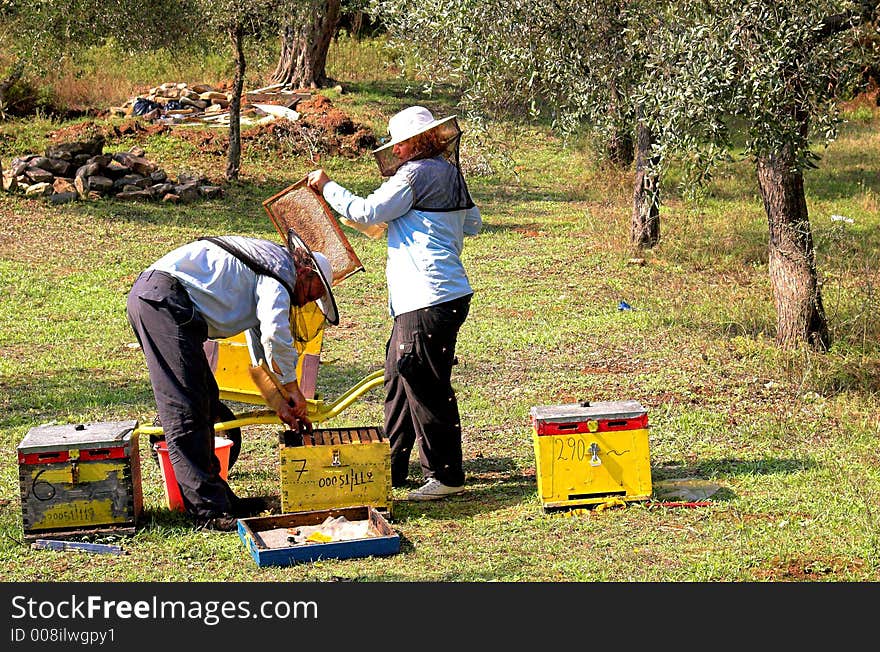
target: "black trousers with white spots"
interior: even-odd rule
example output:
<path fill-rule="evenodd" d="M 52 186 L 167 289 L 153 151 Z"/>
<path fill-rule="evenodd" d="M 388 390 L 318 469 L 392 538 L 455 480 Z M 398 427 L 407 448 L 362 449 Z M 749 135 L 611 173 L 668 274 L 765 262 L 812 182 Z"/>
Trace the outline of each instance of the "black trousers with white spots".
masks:
<path fill-rule="evenodd" d="M 387 344 L 384 376 L 385 394 L 385 431 L 390 443 L 392 484 L 399 487 L 407 481 L 411 449 L 417 443 L 422 473 L 425 479 L 433 477 L 447 486 L 459 486 L 464 483 L 461 428 L 458 405 L 451 383 L 451 372 L 454 364 L 457 335 L 468 314 L 472 294 L 441 304 L 397 315 Z"/>

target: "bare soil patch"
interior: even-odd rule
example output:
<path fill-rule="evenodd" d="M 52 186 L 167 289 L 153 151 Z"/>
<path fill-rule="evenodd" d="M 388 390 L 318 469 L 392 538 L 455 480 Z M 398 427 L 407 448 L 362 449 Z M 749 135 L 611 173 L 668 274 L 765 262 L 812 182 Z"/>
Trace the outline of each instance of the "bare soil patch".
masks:
<path fill-rule="evenodd" d="M 356 158 L 374 149 L 378 141 L 370 128 L 355 121 L 324 96 L 316 95 L 312 98 L 297 103 L 296 108 L 301 117 L 295 121 L 280 119 L 270 123 L 242 128 L 241 137 L 243 149 L 251 147 L 273 154 L 304 156 L 316 161 L 322 156 L 338 156 Z M 46 135 L 52 143 L 80 141 L 100 135 L 108 142 L 134 137 L 148 137 L 165 134 L 189 143 L 204 153 L 219 156 L 227 155 L 229 141 L 227 127 L 173 126 L 131 118 L 119 124 L 103 125 L 91 120 L 65 126 Z"/>

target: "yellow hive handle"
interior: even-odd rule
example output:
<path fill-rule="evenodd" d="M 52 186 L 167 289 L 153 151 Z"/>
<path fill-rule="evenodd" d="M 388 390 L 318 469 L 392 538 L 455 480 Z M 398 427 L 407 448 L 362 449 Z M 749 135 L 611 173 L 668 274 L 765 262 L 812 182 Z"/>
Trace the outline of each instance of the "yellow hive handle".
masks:
<path fill-rule="evenodd" d="M 336 416 L 368 391 L 383 385 L 384 381 L 384 370 L 377 370 L 364 378 L 331 403 L 320 400 L 307 399 L 309 419 L 313 424 L 320 423 Z M 265 424 L 277 424 L 282 423 L 275 411 L 268 409 L 260 409 L 234 415 L 235 419 L 217 423 L 213 426 L 217 432 L 250 425 Z M 134 431 L 143 435 L 161 435 L 165 432 L 161 426 L 140 426 Z"/>

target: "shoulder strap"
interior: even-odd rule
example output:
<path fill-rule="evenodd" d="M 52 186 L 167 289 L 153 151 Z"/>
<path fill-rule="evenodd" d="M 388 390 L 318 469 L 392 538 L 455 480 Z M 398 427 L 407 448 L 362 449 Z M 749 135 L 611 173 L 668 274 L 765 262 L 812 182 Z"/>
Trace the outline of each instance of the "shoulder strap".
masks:
<path fill-rule="evenodd" d="M 268 276 L 279 282 L 287 291 L 290 297 L 292 304 L 295 296 L 294 290 L 288 283 L 272 270 L 261 263 L 248 256 L 230 243 L 218 237 L 202 237 L 198 240 L 204 240 L 216 245 L 233 255 L 250 269 L 259 275 Z"/>

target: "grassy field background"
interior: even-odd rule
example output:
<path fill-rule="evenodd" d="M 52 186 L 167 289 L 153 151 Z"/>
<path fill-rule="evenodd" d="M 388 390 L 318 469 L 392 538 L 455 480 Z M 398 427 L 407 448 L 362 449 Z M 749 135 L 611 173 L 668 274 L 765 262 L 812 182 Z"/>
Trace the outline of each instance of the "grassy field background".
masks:
<path fill-rule="evenodd" d="M 767 272 L 767 225 L 751 164 L 741 161 L 719 170 L 709 188 L 687 199 L 675 187 L 675 170 L 666 181 L 660 245 L 645 255 L 645 265 L 631 265 L 628 241 L 632 173 L 598 165 L 587 143 L 564 143 L 540 126 L 525 129 L 500 121 L 490 124 L 489 140 L 478 140 L 466 120 L 463 155 L 472 192 L 483 213 L 484 231 L 466 242 L 465 260 L 476 295 L 460 338 L 454 380 L 462 413 L 468 493 L 439 503 L 395 502 L 392 525 L 402 538 L 401 553 L 392 557 L 321 561 L 287 568 L 258 569 L 235 534 L 196 531 L 186 519 L 165 509 L 162 481 L 144 439 L 140 442 L 146 512 L 138 534 L 119 540 L 127 556 L 34 551 L 22 542 L 16 446 L 35 425 L 136 419 L 148 425 L 156 415 L 143 358 L 125 318 L 125 296 L 140 271 L 165 252 L 198 236 L 231 233 L 277 238 L 260 203 L 319 165 L 351 190 L 366 194 L 381 181 L 371 158 L 310 160 L 244 147 L 241 181 L 226 185 L 225 198 L 182 206 L 130 204 L 107 200 L 52 207 L 41 201 L 0 193 L 0 580 L 5 581 L 527 581 L 877 581 L 880 577 L 880 355 L 877 287 L 880 234 L 880 117 L 874 106 L 851 111 L 840 138 L 806 177 L 807 198 L 834 345 L 828 354 L 778 351 L 773 342 L 775 316 Z M 536 405 L 635 398 L 649 410 L 651 473 L 655 484 L 681 478 L 718 485 L 709 508 L 661 508 L 636 505 L 563 517 L 544 513 L 537 492 L 528 410 Z M 336 286 L 342 321 L 325 335 L 318 390 L 331 399 L 382 364 L 389 327 L 384 279 L 385 243 L 345 230 L 366 269 Z M 424 95 L 410 82 L 365 80 L 328 93 L 333 103 L 384 136 L 389 115 L 411 103 L 425 103 L 441 116 L 456 112 L 454 94 Z M 277 426 L 250 426 L 229 482 L 239 495 L 279 495 Z M 107 142 L 106 151 L 139 145 L 169 172 L 192 168 L 220 181 L 226 158 L 201 149 L 172 134 Z M 47 135 L 64 125 L 43 116 L 0 123 L 0 160 L 43 150 Z M 376 389 L 324 426 L 382 425 L 382 391 Z M 617 310 L 623 300 L 634 310 Z"/>

